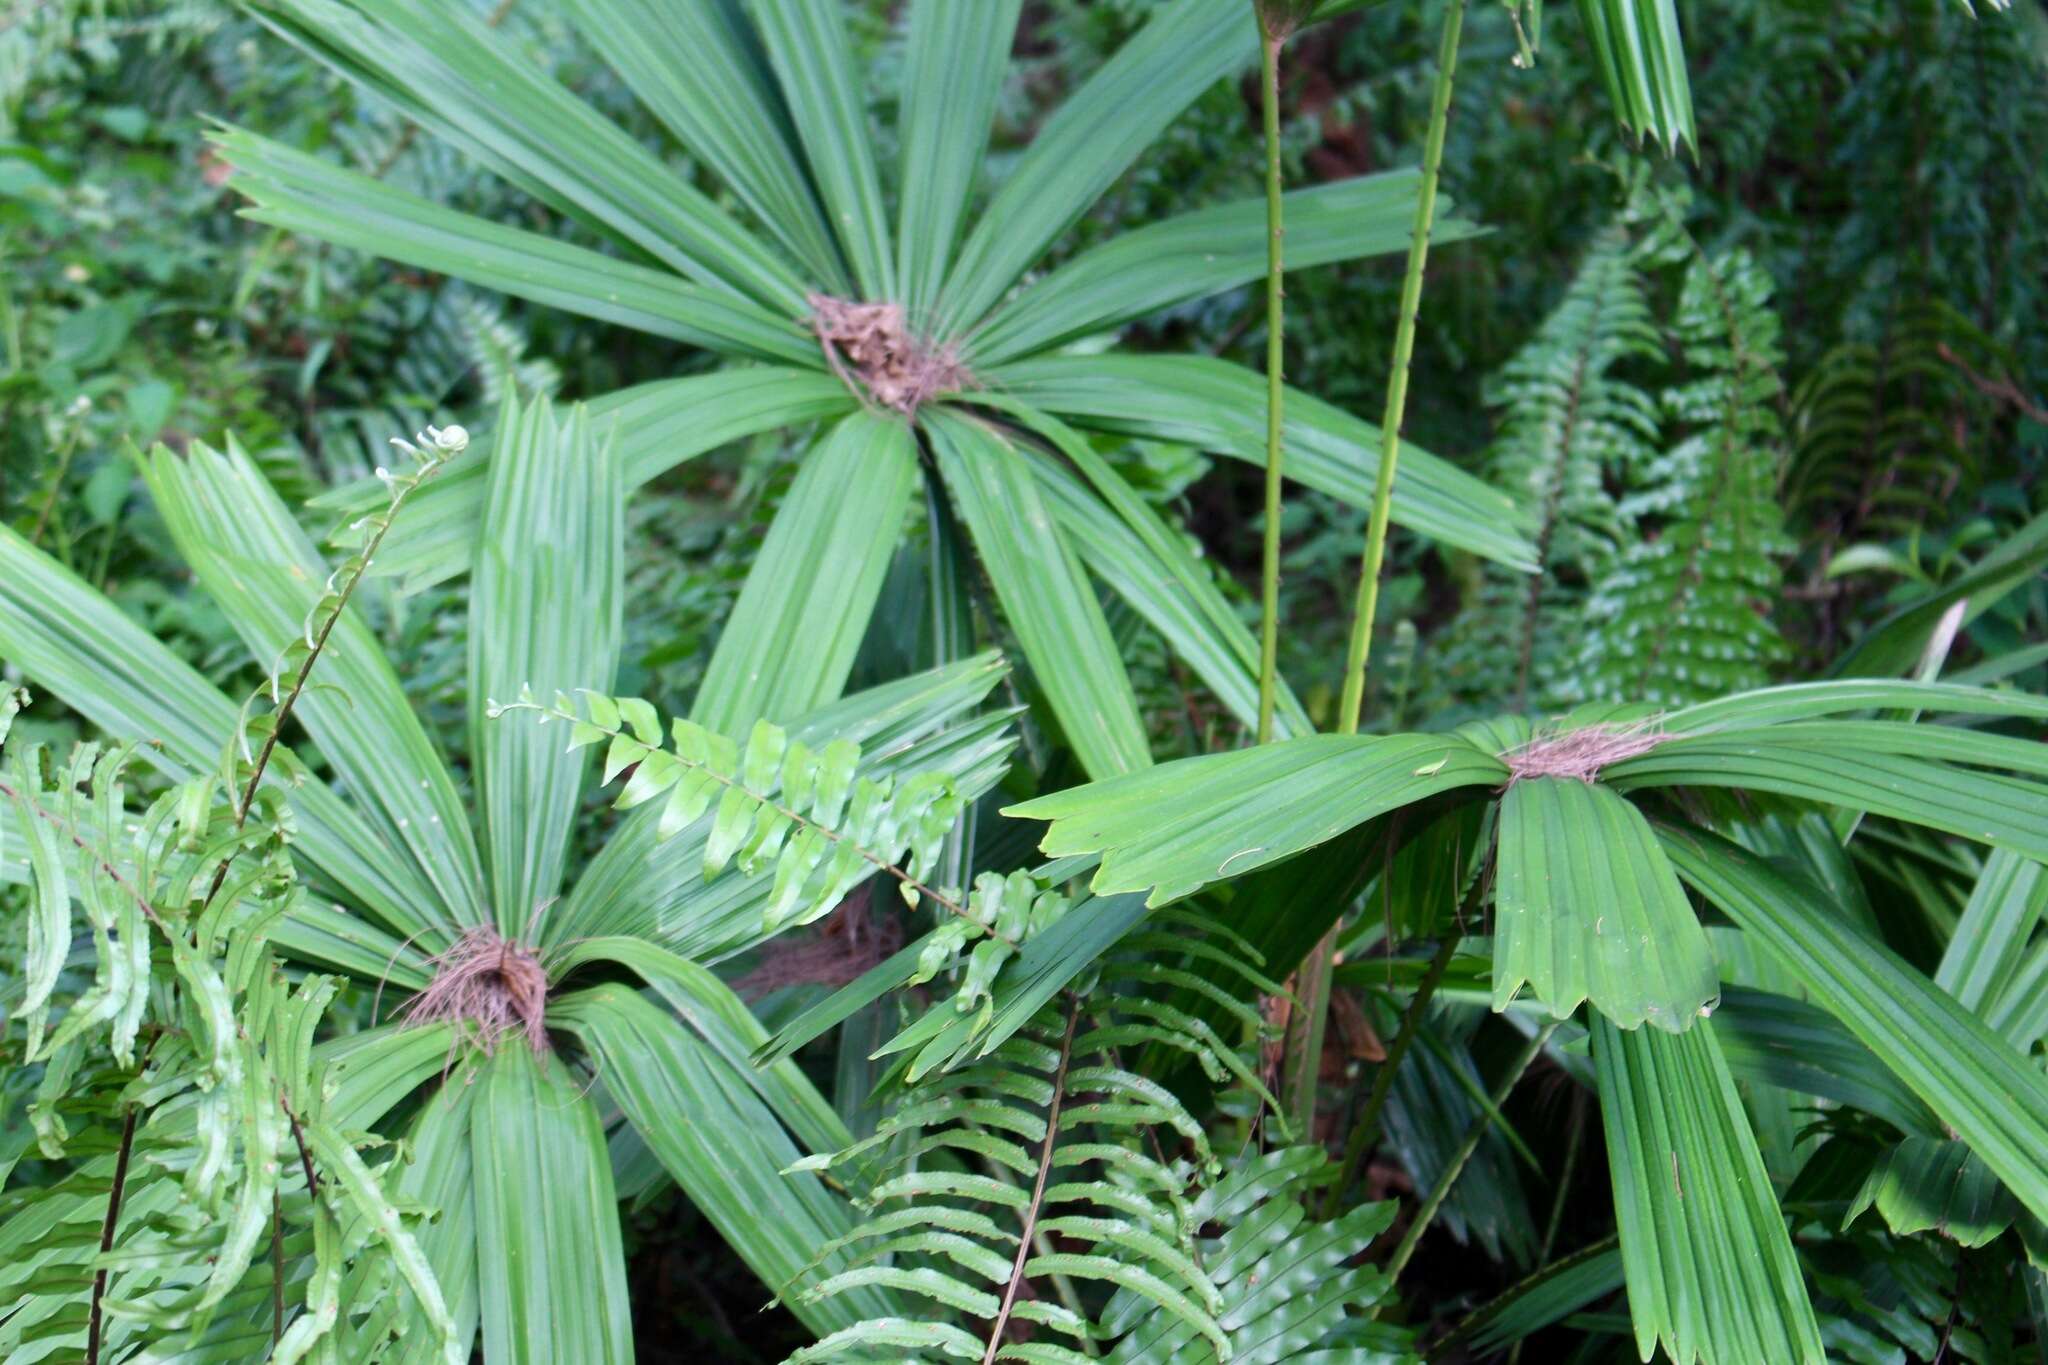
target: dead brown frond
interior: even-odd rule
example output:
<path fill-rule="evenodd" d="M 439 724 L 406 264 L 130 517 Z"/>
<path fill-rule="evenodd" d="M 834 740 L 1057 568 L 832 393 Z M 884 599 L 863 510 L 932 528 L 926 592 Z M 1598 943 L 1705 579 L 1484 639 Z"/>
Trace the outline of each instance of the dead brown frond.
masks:
<path fill-rule="evenodd" d="M 436 973 L 428 986 L 408 1002 L 400 1015 L 406 1024 L 416 1026 L 446 1021 L 470 1032 L 485 1051 L 492 1051 L 506 1034 L 520 1032 L 536 1055 L 549 1049 L 544 1020 L 549 979 L 538 955 L 530 948 L 506 938 L 490 927 L 471 927 L 450 949 L 430 961 Z"/>
<path fill-rule="evenodd" d="M 1510 771 L 1509 785 L 1526 778 L 1541 777 L 1568 778 L 1591 784 L 1605 767 L 1649 752 L 1672 737 L 1645 722 L 1625 725 L 1595 725 L 1549 735 L 1540 735 L 1525 744 L 1499 755 Z"/>
<path fill-rule="evenodd" d="M 857 392 L 864 393 L 878 405 L 907 416 L 939 393 L 960 389 L 971 381 L 953 346 L 934 346 L 911 332 L 900 304 L 892 302 L 857 302 L 814 293 L 808 296 L 811 324 L 834 371 Z"/>

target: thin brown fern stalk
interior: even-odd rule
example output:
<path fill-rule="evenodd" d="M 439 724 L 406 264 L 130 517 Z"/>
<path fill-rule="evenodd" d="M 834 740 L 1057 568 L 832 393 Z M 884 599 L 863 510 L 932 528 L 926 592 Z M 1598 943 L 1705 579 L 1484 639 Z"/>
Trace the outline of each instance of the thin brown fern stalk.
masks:
<path fill-rule="evenodd" d="M 1339 707 L 1339 734 L 1358 732 L 1389 524 L 1390 509 L 1430 235 L 1432 231 L 1448 116 L 1466 0 L 1451 0 L 1445 14 L 1426 136 L 1416 215 L 1403 285 L 1382 428 L 1382 445 L 1347 653 L 1346 671 Z M 1338 930 L 1335 925 L 1305 958 L 1296 975 L 1296 997 L 1302 1002 L 1300 1027 L 1290 1030 L 1284 1096 L 1299 1131 L 1311 1132 Z"/>
<path fill-rule="evenodd" d="M 139 1112 L 139 1106 L 130 1105 L 124 1114 L 122 1132 L 116 1155 L 116 1162 L 100 1239 L 100 1254 L 105 1257 L 113 1249 Z M 89 1312 L 86 1360 L 94 1365 L 100 1360 L 103 1323 L 103 1301 L 110 1270 L 103 1266 L 95 1272 Z"/>
<path fill-rule="evenodd" d="M 1266 291 L 1267 329 L 1267 420 L 1262 557 L 1259 703 L 1256 738 L 1262 745 L 1272 738 L 1278 675 L 1277 663 L 1283 470 L 1284 401 L 1284 217 L 1279 115 L 1281 55 L 1292 28 L 1292 17 L 1273 6 L 1260 6 L 1262 65 L 1262 105 L 1268 245 Z"/>
<path fill-rule="evenodd" d="M 1587 1092 L 1582 1088 L 1574 1089 L 1564 1164 L 1558 1178 L 1552 1206 L 1536 1259 L 1537 1275 L 1550 1267 L 1575 1176 L 1582 1147 L 1587 1107 Z M 1507 1365 L 1518 1365 L 1526 1341 L 1518 1339 L 1510 1350 Z"/>
<path fill-rule="evenodd" d="M 1024 1277 L 1024 1268 L 1036 1243 L 1036 1225 L 1042 1206 L 1064 1101 L 1076 1027 L 1080 1014 L 1080 1000 L 1070 999 L 1066 1023 L 1046 1116 L 1046 1131 L 1041 1147 L 1033 1190 L 1023 1216 L 1017 1251 L 998 1313 L 992 1324 L 982 1365 L 993 1365 L 1001 1346 L 1002 1338 Z"/>
<path fill-rule="evenodd" d="M 285 726 L 289 722 L 332 633 L 404 504 L 418 487 L 467 446 L 468 434 L 461 426 L 422 434 L 424 449 L 395 440 L 393 444 L 412 451 L 422 459 L 411 475 L 390 476 L 391 498 L 382 514 L 372 524 L 370 536 L 340 577 L 332 605 L 323 620 L 308 629 L 309 647 L 288 690 L 281 697 L 233 809 L 236 830 L 244 829 Z M 282 1289 L 283 1237 L 281 1207 L 274 1198 L 272 1230 L 273 1290 L 273 1347 L 281 1340 L 284 1326 Z M 277 1100 L 287 1119 L 303 1167 L 309 1199 L 318 1197 L 318 1181 L 301 1126 L 281 1090 Z M 110 1251 L 126 1154 L 126 1142 L 135 1120 L 131 1109 L 124 1132 L 124 1149 L 110 1200 L 104 1251 Z M 216 867 L 203 903 L 211 906 L 241 850 L 237 845 Z M 92 1322 L 97 1330 L 106 1282 L 104 1270 L 95 1278 L 91 1308 Z M 87 1354 L 88 1365 L 100 1365 L 96 1329 Z M 229 742 L 240 744 L 239 734 Z"/>

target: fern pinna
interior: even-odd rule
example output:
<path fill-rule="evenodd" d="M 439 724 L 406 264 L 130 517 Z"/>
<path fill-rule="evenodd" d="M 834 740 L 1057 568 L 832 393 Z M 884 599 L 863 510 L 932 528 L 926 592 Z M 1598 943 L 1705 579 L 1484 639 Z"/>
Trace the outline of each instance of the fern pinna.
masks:
<path fill-rule="evenodd" d="M 1276 1107 L 1252 1064 L 1202 1019 L 1160 999 L 1162 985 L 1198 983 L 1254 1042 L 1267 1030 L 1255 1007 L 1185 969 L 1195 955 L 1222 964 L 1249 989 L 1276 988 L 1247 959 L 1251 947 L 1212 920 L 1172 910 L 1129 932 L 1097 966 L 998 1045 L 925 1070 L 915 1025 L 886 1049 L 904 1057 L 888 1082 L 897 1106 L 870 1137 L 836 1154 L 807 1158 L 792 1169 L 834 1171 L 861 1187 L 868 1220 L 819 1254 L 845 1256 L 839 1272 L 783 1290 L 792 1302 L 817 1302 L 879 1284 L 930 1303 L 927 1315 L 863 1320 L 791 1355 L 790 1363 L 851 1360 L 1272 1361 L 1360 1341 L 1398 1350 L 1404 1336 L 1366 1317 L 1390 1286 L 1377 1267 L 1346 1267 L 1392 1219 L 1391 1204 L 1365 1205 L 1325 1224 L 1308 1221 L 1301 1197 L 1330 1174 L 1321 1148 L 1291 1147 L 1235 1163 L 1224 1160 L 1200 1117 L 1165 1083 L 1173 1055 L 1192 1060 L 1217 1089 L 1232 1088 L 1260 1107 Z"/>

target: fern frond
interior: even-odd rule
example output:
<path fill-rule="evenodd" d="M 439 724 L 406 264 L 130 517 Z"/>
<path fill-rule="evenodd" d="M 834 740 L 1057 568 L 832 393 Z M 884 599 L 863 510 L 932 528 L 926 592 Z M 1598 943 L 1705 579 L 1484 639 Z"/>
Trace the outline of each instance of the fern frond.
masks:
<path fill-rule="evenodd" d="M 1655 458 L 1661 418 L 1654 397 L 1615 372 L 1630 359 L 1660 360 L 1659 333 L 1645 293 L 1628 224 L 1619 220 L 1598 234 L 1561 302 L 1534 336 L 1488 384 L 1487 402 L 1502 410 L 1499 432 L 1486 458 L 1490 479 L 1539 509 L 1536 574 L 1519 575 L 1488 564 L 1476 602 L 1442 646 L 1437 666 L 1454 701 L 1492 704 L 1511 696 L 1518 707 L 1569 704 L 1587 579 L 1625 540 L 1631 525 L 1611 490 Z"/>
<path fill-rule="evenodd" d="M 34 907 L 22 976 L 29 984 L 15 1016 L 26 1028 L 19 1061 L 43 1068 L 32 1113 L 43 1160 L 76 1163 L 71 1177 L 23 1187 L 0 1201 L 0 1302 L 21 1305 L 0 1324 L 0 1353 L 58 1334 L 81 1341 L 90 1315 L 119 1359 L 140 1345 L 182 1340 L 211 1351 L 267 1327 L 283 1295 L 273 1300 L 272 1256 L 282 1256 L 292 1285 L 404 1279 L 438 1329 L 445 1358 L 456 1352 L 454 1324 L 412 1236 L 346 1138 L 325 1118 L 326 1092 L 311 1044 L 339 982 L 319 975 L 288 983 L 267 944 L 273 925 L 304 899 L 278 813 L 266 801 L 252 812 L 227 799 L 211 775 L 166 789 L 138 813 L 124 800 L 139 746 L 78 745 L 53 782 L 39 746 L 15 747 L 0 781 L 0 806 L 14 815 Z M 104 1211 L 111 1193 L 122 1202 L 120 1233 L 83 1240 L 65 1232 Z M 347 1318 L 322 1319 L 310 1303 L 293 1330 L 309 1344 L 327 1331 L 350 1331 Z M 89 947 L 76 947 L 73 902 L 83 914 Z M 22 699 L 0 704 L 0 738 Z M 301 1230 L 311 1221 L 315 1234 L 310 1260 Z"/>
<path fill-rule="evenodd" d="M 570 748 L 606 744 L 605 783 L 630 773 L 616 803 L 621 810 L 662 799 L 657 835 L 666 841 L 709 816 L 703 866 L 707 879 L 733 866 L 749 877 L 773 870 L 773 883 L 762 921 L 766 933 L 814 921 L 828 913 L 860 884 L 878 873 L 894 878 L 905 903 L 913 910 L 929 904 L 944 920 L 926 939 L 908 984 L 921 984 L 953 968 L 963 950 L 969 950 L 956 1007 L 964 1014 L 985 998 L 997 973 L 1027 938 L 1055 924 L 1070 906 L 1066 895 L 1023 874 L 981 873 L 969 891 L 933 885 L 948 835 L 965 811 L 966 797 L 945 774 L 927 772 L 883 781 L 860 774 L 861 749 L 839 739 L 816 751 L 766 721 L 756 723 L 745 746 L 680 717 L 664 732 L 660 716 L 646 700 L 584 692 L 578 702 L 562 694 L 545 707 L 528 695 L 510 704 L 489 703 L 488 715 L 527 710 L 570 723 Z"/>
<path fill-rule="evenodd" d="M 1200 1118 L 1156 1077 L 1152 1048 L 1194 1057 L 1221 1082 L 1238 1082 L 1272 1106 L 1250 1060 L 1203 1022 L 1156 999 L 1161 985 L 1187 984 L 1191 952 L 1238 963 L 1244 995 L 1220 990 L 1255 1048 L 1266 1025 L 1246 995 L 1279 987 L 1244 958 L 1250 947 L 1214 921 L 1184 912 L 1163 912 L 1120 939 L 1092 977 L 1041 1007 L 1014 1033 L 949 1050 L 938 1063 L 898 1041 L 887 1050 L 911 1057 L 895 1070 L 897 1105 L 868 1139 L 842 1152 L 808 1158 L 793 1169 L 870 1172 L 860 1203 L 871 1217 L 820 1255 L 851 1254 L 844 1270 L 783 1294 L 817 1302 L 868 1284 L 890 1284 L 929 1306 L 922 1318 L 862 1322 L 791 1356 L 789 1361 L 889 1360 L 1281 1360 L 1335 1343 L 1388 1288 L 1380 1271 L 1343 1269 L 1393 1217 L 1391 1205 L 1367 1206 L 1329 1224 L 1309 1225 L 1299 1197 L 1330 1174 L 1324 1152 L 1305 1148 L 1272 1153 L 1226 1173 Z"/>
<path fill-rule="evenodd" d="M 1680 704 L 1762 685 L 1789 650 L 1766 614 L 1782 580 L 1781 561 L 1788 551 L 1777 495 L 1782 459 L 1778 322 L 1770 307 L 1771 278 L 1748 254 L 1740 249 L 1710 257 L 1693 249 L 1671 327 L 1690 377 L 1661 396 L 1665 417 L 1685 435 L 1642 470 L 1637 487 L 1620 503 L 1620 512 L 1646 529 L 1602 575 L 1588 603 L 1582 673 L 1591 699 Z"/>
<path fill-rule="evenodd" d="M 529 354 L 531 342 L 525 332 L 506 316 L 503 307 L 494 300 L 467 290 L 455 290 L 446 295 L 446 306 L 452 309 L 460 329 L 464 348 L 478 380 L 484 403 L 493 408 L 501 406 L 506 396 L 515 394 L 524 401 L 554 394 L 561 382 L 560 370 L 549 360 Z"/>
<path fill-rule="evenodd" d="M 1904 304 L 1877 341 L 1846 340 L 1821 356 L 1792 397 L 1793 448 L 1784 501 L 1791 514 L 1819 527 L 1830 544 L 1907 536 L 1940 523 L 1941 510 L 1976 492 L 1985 474 L 1980 431 L 1995 424 L 1997 413 L 1964 379 L 1960 366 L 1974 373 L 2005 373 L 2016 367 L 2011 356 L 1945 302 L 1933 301 Z"/>

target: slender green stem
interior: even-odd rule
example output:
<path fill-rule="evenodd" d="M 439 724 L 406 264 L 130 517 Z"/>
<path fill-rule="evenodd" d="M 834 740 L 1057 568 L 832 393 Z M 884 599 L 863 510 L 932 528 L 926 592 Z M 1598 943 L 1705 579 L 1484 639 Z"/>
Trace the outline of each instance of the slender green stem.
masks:
<path fill-rule="evenodd" d="M 1415 221 L 1403 284 L 1382 429 L 1382 445 L 1348 649 L 1339 720 L 1342 734 L 1356 733 L 1359 723 L 1382 567 L 1422 289 L 1433 222 L 1449 107 L 1466 0 L 1450 0 L 1445 16 L 1426 138 Z"/>
<path fill-rule="evenodd" d="M 1463 936 L 1458 930 L 1450 928 L 1417 985 L 1402 1016 L 1399 1032 L 1387 1046 L 1386 1054 L 1378 1067 L 1364 1108 L 1357 1117 L 1348 1140 L 1340 1179 L 1330 1187 L 1325 1214 L 1333 1214 L 1341 1194 L 1361 1175 L 1379 1135 L 1380 1120 L 1400 1064 L 1420 1033 L 1422 1020 Z"/>
<path fill-rule="evenodd" d="M 1385 1268 L 1390 1278 L 1397 1280 L 1438 1211 L 1491 1125 L 1493 1116 L 1506 1101 L 1513 1089 L 1559 1027 L 1562 1020 L 1550 1020 L 1538 1029 L 1511 1064 L 1492 1094 L 1490 1107 L 1477 1114 L 1435 1187 L 1431 1190 Z"/>
<path fill-rule="evenodd" d="M 1278 670 L 1277 655 L 1283 474 L 1284 388 L 1284 220 L 1279 119 L 1279 69 L 1286 33 L 1267 23 L 1262 34 L 1262 90 L 1268 242 L 1267 289 L 1267 432 L 1261 591 L 1261 640 L 1257 742 L 1264 744 L 1272 738 Z"/>
<path fill-rule="evenodd" d="M 48 493 L 41 507 L 29 537 L 29 545 L 39 546 L 46 531 L 51 525 L 76 448 L 80 442 L 81 428 L 77 418 L 70 418 L 60 445 L 57 464 Z"/>
<path fill-rule="evenodd" d="M 1450 0 L 1445 17 L 1426 139 L 1415 221 L 1401 297 L 1382 433 L 1382 446 L 1347 654 L 1346 672 L 1339 707 L 1339 734 L 1355 734 L 1359 726 L 1385 546 L 1421 293 L 1433 220 L 1450 101 L 1466 0 Z M 1295 1115 L 1312 1117 L 1324 1032 L 1323 1013 L 1327 1005 L 1339 926 L 1334 927 L 1304 959 L 1296 975 L 1296 993 L 1308 1015 L 1298 1031 L 1290 1030 L 1287 1089 Z"/>

